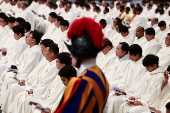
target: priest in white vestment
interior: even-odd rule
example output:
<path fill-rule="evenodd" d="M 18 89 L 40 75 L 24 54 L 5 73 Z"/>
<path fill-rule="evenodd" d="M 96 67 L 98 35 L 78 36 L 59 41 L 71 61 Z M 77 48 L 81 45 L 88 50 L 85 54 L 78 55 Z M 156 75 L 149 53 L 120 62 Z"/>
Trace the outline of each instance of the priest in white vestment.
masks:
<path fill-rule="evenodd" d="M 121 42 L 116 48 L 116 56 L 118 57 L 116 57 L 112 67 L 110 69 L 109 73 L 108 73 L 105 75 L 108 80 L 110 87 L 115 86 L 117 86 L 123 76 L 124 76 L 123 73 L 125 71 L 128 69 L 129 69 L 130 64 L 131 60 L 129 58 L 128 51 L 129 45 L 125 42 Z"/>
<path fill-rule="evenodd" d="M 15 62 L 13 65 L 17 66 L 18 71 L 21 76 L 18 77 L 21 79 L 25 79 L 29 73 L 31 73 L 32 70 L 37 66 L 40 61 L 42 57 L 42 54 L 40 45 L 38 45 L 40 41 L 41 37 L 41 35 L 35 31 L 31 31 L 29 37 L 26 38 L 26 42 L 29 46 L 20 56 L 18 60 L 16 61 Z M 17 82 L 11 81 L 13 82 L 8 82 L 8 79 L 13 78 L 15 74 L 12 72 L 10 72 L 4 71 L 2 75 L 1 76 L 1 85 L 2 83 L 1 92 L 1 96 L 2 96 L 9 86 L 10 85 Z"/>
<path fill-rule="evenodd" d="M 129 44 L 130 45 L 132 45 L 134 41 L 134 39 L 129 32 L 128 28 L 126 26 L 122 26 L 119 28 L 119 32 L 120 32 L 122 36 L 120 40 L 120 42 L 125 42 Z"/>
<path fill-rule="evenodd" d="M 147 41 L 144 35 L 144 28 L 142 27 L 137 27 L 136 30 L 136 34 L 135 32 L 136 36 L 134 41 L 133 44 L 137 44 L 141 46 L 141 47 L 144 46 L 144 45 Z"/>
<path fill-rule="evenodd" d="M 161 45 L 156 41 L 155 36 L 155 30 L 152 28 L 148 28 L 145 30 L 145 34 L 147 42 L 142 46 L 143 54 L 145 56 L 149 54 L 157 54 L 161 47 Z"/>
<path fill-rule="evenodd" d="M 48 73 L 42 74 L 44 75 L 38 74 L 37 78 L 39 76 L 47 77 L 45 78 L 41 78 L 37 84 L 36 80 L 33 80 L 33 78 L 29 78 L 28 81 L 29 85 L 30 83 L 34 84 L 30 86 L 36 85 L 35 86 L 34 89 L 33 94 L 30 94 L 23 90 L 24 91 L 18 94 L 9 108 L 9 111 L 13 110 L 15 108 L 14 112 L 19 113 L 25 112 L 23 113 L 29 113 L 32 107 L 33 106 L 29 106 L 29 104 L 30 98 L 34 98 L 35 101 L 39 101 L 45 105 L 52 105 L 55 101 L 64 90 L 65 87 L 64 86 L 58 75 L 58 70 L 60 70 L 67 65 L 71 65 L 71 58 L 68 56 L 71 54 L 65 53 L 61 53 L 57 55 L 57 60 L 55 60 L 55 66 L 54 64 L 50 66 L 49 65 L 45 67 L 49 69 Z M 53 77 L 54 77 L 54 80 L 51 82 L 47 81 L 46 80 L 46 79 L 48 80 Z M 40 73 L 45 71 L 40 69 Z M 30 77 L 35 75 L 32 74 Z M 56 67 L 57 66 L 57 69 L 53 69 L 56 68 Z M 18 97 L 20 98 L 18 101 Z M 45 82 L 46 81 L 46 84 L 44 82 Z M 38 92 L 40 91 L 41 93 Z M 52 99 L 53 96 L 53 101 Z M 51 67 L 52 69 L 50 69 Z M 44 86 L 46 85 L 46 87 Z M 6 98 L 8 98 L 7 96 Z M 57 65 L 56 64 L 57 62 Z M 10 99 L 9 100 L 10 102 Z"/>
<path fill-rule="evenodd" d="M 160 46 L 164 46 L 165 44 L 165 39 L 168 33 L 170 33 L 170 31 L 169 27 L 166 26 L 166 22 L 164 21 L 160 21 L 158 24 L 158 25 L 160 29 L 160 31 L 156 34 L 158 35 L 155 35 L 156 40 L 162 45 Z"/>
<path fill-rule="evenodd" d="M 150 54 L 146 56 L 143 61 L 143 65 L 145 66 L 148 71 L 148 72 L 145 79 L 143 79 L 143 80 L 133 95 L 127 99 L 134 101 L 132 102 L 127 102 L 123 103 L 120 107 L 119 112 L 128 113 L 126 112 L 133 113 L 141 113 L 146 107 L 152 105 L 157 99 L 161 93 L 161 92 L 165 86 L 163 84 L 166 84 L 168 82 L 164 76 L 164 70 L 160 67 L 159 66 L 159 58 L 157 56 Z M 157 107 L 158 107 L 158 105 L 154 105 Z M 159 104 L 159 103 L 160 102 L 156 103 Z M 163 87 L 161 86 L 163 85 Z"/>
<path fill-rule="evenodd" d="M 129 69 L 124 72 L 123 76 L 118 85 L 118 88 L 122 89 L 121 94 L 119 94 L 113 91 L 111 91 L 108 99 L 108 103 L 106 107 L 105 108 L 105 112 L 110 113 L 112 112 L 117 113 L 119 109 L 118 109 L 120 105 L 124 102 L 123 98 L 126 98 L 132 95 L 138 87 L 142 80 L 146 78 L 145 77 L 146 70 L 142 64 L 143 57 L 142 54 L 142 49 L 139 45 L 135 44 L 134 44 L 130 46 L 128 53 L 129 53 L 129 58 L 134 62 L 131 62 L 130 67 Z"/>
<path fill-rule="evenodd" d="M 110 35 L 113 30 L 112 30 L 110 25 L 108 25 L 105 19 L 101 19 L 99 22 L 102 29 L 102 31 L 104 34 L 105 38 L 111 37 L 110 36 Z"/>

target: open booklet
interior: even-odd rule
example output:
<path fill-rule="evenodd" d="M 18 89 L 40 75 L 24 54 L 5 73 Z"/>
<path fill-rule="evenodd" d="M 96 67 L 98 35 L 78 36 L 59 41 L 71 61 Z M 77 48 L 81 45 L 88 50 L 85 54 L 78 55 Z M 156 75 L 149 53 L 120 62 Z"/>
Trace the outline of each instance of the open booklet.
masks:
<path fill-rule="evenodd" d="M 121 93 L 123 90 L 117 87 L 114 86 L 110 89 L 112 90 L 119 94 L 123 94 Z"/>
<path fill-rule="evenodd" d="M 47 108 L 45 108 L 38 103 L 37 102 L 29 101 L 29 105 L 34 105 L 36 109 L 37 109 L 44 112 L 49 112 L 51 111 Z"/>

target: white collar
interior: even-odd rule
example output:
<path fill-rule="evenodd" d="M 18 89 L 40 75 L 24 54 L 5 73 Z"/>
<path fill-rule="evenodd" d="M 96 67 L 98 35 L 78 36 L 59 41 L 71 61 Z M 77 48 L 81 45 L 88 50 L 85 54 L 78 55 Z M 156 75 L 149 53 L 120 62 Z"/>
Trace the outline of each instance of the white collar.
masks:
<path fill-rule="evenodd" d="M 96 65 L 96 58 L 92 58 L 94 59 L 90 59 L 83 62 L 80 66 L 79 70 L 78 70 L 80 74 L 88 68 L 92 67 Z"/>

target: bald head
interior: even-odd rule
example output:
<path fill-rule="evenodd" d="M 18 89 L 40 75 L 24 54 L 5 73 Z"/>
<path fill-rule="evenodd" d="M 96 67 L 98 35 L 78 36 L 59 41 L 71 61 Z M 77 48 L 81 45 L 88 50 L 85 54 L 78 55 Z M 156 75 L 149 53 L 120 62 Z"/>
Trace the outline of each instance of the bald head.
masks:
<path fill-rule="evenodd" d="M 153 18 L 151 21 L 151 25 L 154 26 L 152 25 L 158 24 L 158 18 Z"/>
<path fill-rule="evenodd" d="M 140 26 L 141 27 L 137 27 L 136 30 L 136 37 L 140 38 L 144 36 L 144 28 Z"/>

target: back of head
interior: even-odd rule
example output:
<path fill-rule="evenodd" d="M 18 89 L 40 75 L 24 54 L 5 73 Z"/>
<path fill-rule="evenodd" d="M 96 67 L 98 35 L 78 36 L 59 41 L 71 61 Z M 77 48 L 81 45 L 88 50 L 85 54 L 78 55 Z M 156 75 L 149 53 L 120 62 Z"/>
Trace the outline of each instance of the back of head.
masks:
<path fill-rule="evenodd" d="M 25 19 L 24 19 L 20 17 L 19 17 L 14 20 L 20 23 L 23 22 L 26 22 Z"/>
<path fill-rule="evenodd" d="M 154 35 L 155 37 L 155 30 L 152 28 L 147 28 L 145 31 L 146 34 L 149 35 Z"/>
<path fill-rule="evenodd" d="M 126 26 L 122 26 L 119 28 L 119 32 L 123 32 L 124 33 L 129 32 L 128 28 Z"/>
<path fill-rule="evenodd" d="M 97 5 L 95 8 L 96 11 L 100 11 L 100 9 Z"/>
<path fill-rule="evenodd" d="M 117 23 L 122 23 L 122 20 L 121 19 L 117 17 L 118 18 L 114 18 L 117 20 Z"/>
<path fill-rule="evenodd" d="M 112 42 L 107 38 L 104 38 L 103 41 L 103 48 L 109 46 L 112 48 L 113 46 Z"/>
<path fill-rule="evenodd" d="M 170 72 L 170 64 L 167 68 L 167 71 Z"/>
<path fill-rule="evenodd" d="M 159 57 L 155 55 L 151 54 L 147 55 L 143 60 L 143 64 L 145 67 L 152 66 L 155 64 L 157 64 L 158 67 L 159 65 Z"/>
<path fill-rule="evenodd" d="M 32 31 L 29 33 L 34 35 L 33 36 L 32 38 L 36 40 L 36 44 L 39 44 L 42 36 L 41 35 L 38 31 L 34 30 L 36 31 Z"/>
<path fill-rule="evenodd" d="M 54 53 L 54 54 L 57 58 L 58 52 L 59 54 L 59 49 L 57 44 L 54 43 L 50 45 L 52 46 L 49 47 L 49 52 L 52 53 L 50 52 Z"/>
<path fill-rule="evenodd" d="M 62 16 L 58 16 L 56 17 L 57 21 L 61 21 L 60 22 L 64 20 L 64 18 Z"/>
<path fill-rule="evenodd" d="M 0 12 L 0 17 L 3 16 L 7 16 L 4 12 Z"/>
<path fill-rule="evenodd" d="M 15 23 L 15 17 L 9 17 L 7 20 L 8 23 Z"/>
<path fill-rule="evenodd" d="M 0 18 L 1 18 L 5 21 L 3 22 L 7 22 L 8 18 L 7 16 L 1 16 Z"/>
<path fill-rule="evenodd" d="M 138 53 L 141 58 L 142 54 L 142 49 L 138 44 L 134 44 L 130 46 L 128 51 L 129 51 L 130 56 L 131 55 L 135 55 L 135 57 Z"/>
<path fill-rule="evenodd" d="M 71 65 L 71 61 L 70 54 L 66 52 L 61 52 L 63 53 L 59 53 L 57 56 L 57 60 L 58 58 L 60 62 L 62 64 L 68 65 Z"/>
<path fill-rule="evenodd" d="M 107 23 L 105 19 L 102 19 L 98 22 L 103 25 L 107 25 Z"/>
<path fill-rule="evenodd" d="M 62 20 L 64 21 L 61 21 L 60 25 L 66 26 L 69 27 L 69 22 L 66 20 Z"/>
<path fill-rule="evenodd" d="M 28 22 L 21 22 L 20 25 L 23 26 L 24 30 L 25 28 L 27 33 L 29 31 L 31 30 L 31 24 Z"/>
<path fill-rule="evenodd" d="M 142 7 L 138 7 L 137 9 L 136 7 L 136 11 L 143 11 L 143 8 Z"/>
<path fill-rule="evenodd" d="M 122 51 L 126 51 L 126 54 L 128 54 L 129 46 L 126 42 L 120 42 L 119 44 L 123 45 L 121 47 Z"/>
<path fill-rule="evenodd" d="M 74 67 L 70 65 L 67 65 L 60 70 L 58 75 L 66 78 L 67 78 L 69 81 L 71 77 L 77 77 L 77 73 Z"/>
<path fill-rule="evenodd" d="M 41 41 L 40 44 L 40 45 L 44 45 L 45 47 L 49 47 L 54 44 L 54 41 L 50 39 L 45 39 Z"/>
<path fill-rule="evenodd" d="M 165 107 L 166 107 L 167 110 L 170 110 L 170 102 L 168 102 Z"/>
<path fill-rule="evenodd" d="M 24 29 L 21 25 L 17 25 L 12 28 L 13 32 L 19 35 L 21 33 L 23 37 L 24 35 L 25 31 L 24 33 Z"/>
<path fill-rule="evenodd" d="M 52 12 L 49 14 L 52 18 L 56 18 L 57 16 L 58 15 L 54 12 Z"/>
<path fill-rule="evenodd" d="M 160 21 L 158 24 L 159 28 L 160 27 L 166 26 L 166 22 L 164 21 Z"/>
<path fill-rule="evenodd" d="M 105 7 L 106 12 L 109 12 L 109 8 Z"/>

